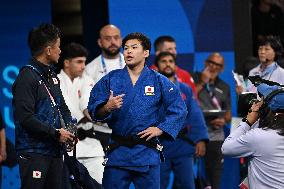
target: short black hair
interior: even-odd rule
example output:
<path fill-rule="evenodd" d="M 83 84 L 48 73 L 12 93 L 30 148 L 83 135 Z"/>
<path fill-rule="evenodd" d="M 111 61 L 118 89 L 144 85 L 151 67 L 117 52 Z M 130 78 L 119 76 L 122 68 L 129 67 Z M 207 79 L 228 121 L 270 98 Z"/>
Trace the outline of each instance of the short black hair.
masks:
<path fill-rule="evenodd" d="M 43 53 L 44 48 L 55 43 L 58 38 L 60 38 L 61 34 L 60 30 L 55 25 L 44 23 L 46 24 L 41 24 L 37 27 L 33 28 L 29 33 L 28 38 L 28 44 L 31 51 L 32 56 L 37 56 Z"/>
<path fill-rule="evenodd" d="M 126 36 L 122 41 L 122 47 L 124 48 L 126 43 L 128 40 L 137 39 L 141 44 L 144 50 L 149 50 L 150 53 L 151 47 L 151 42 L 149 38 L 145 35 L 141 33 L 137 32 L 133 33 L 131 33 Z"/>
<path fill-rule="evenodd" d="M 78 43 L 72 42 L 66 45 L 62 48 L 62 51 L 60 55 L 59 64 L 56 65 L 58 69 L 57 71 L 64 68 L 64 60 L 69 59 L 75 58 L 78 57 L 86 57 L 86 59 L 88 55 L 88 51 L 85 47 Z"/>
<path fill-rule="evenodd" d="M 176 59 L 175 55 L 169 52 L 162 52 L 158 54 L 155 58 L 155 62 L 154 62 L 157 67 L 158 67 L 158 63 L 160 60 L 162 58 L 166 56 L 171 56 L 176 64 Z"/>
<path fill-rule="evenodd" d="M 63 61 L 67 59 L 70 59 L 78 57 L 86 57 L 88 56 L 88 52 L 86 48 L 80 44 L 78 43 L 72 42 L 68 44 L 63 47 L 62 50 L 60 57 Z"/>
<path fill-rule="evenodd" d="M 174 38 L 173 37 L 168 35 L 163 35 L 165 36 L 160 36 L 155 40 L 154 44 L 154 48 L 155 52 L 159 50 L 165 41 L 166 42 L 176 42 Z"/>
<path fill-rule="evenodd" d="M 270 36 L 266 36 L 261 40 L 259 41 L 258 46 L 258 47 L 268 45 L 272 46 L 271 47 L 274 51 L 276 55 L 274 60 L 277 61 L 280 59 L 281 59 L 283 51 L 283 47 L 281 43 L 280 37 L 276 36 L 268 35 Z"/>

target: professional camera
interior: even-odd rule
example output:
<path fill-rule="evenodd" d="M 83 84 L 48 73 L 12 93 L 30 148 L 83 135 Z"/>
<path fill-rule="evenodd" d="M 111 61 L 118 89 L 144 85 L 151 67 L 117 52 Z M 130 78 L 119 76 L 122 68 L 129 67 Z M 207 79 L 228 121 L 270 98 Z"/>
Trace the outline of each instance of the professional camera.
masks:
<path fill-rule="evenodd" d="M 253 103 L 258 102 L 257 95 L 256 93 L 246 92 L 241 94 L 240 93 L 238 100 L 238 109 L 237 107 L 238 112 L 238 116 L 241 117 L 245 117 L 248 113 L 249 110 L 253 104 Z"/>
<path fill-rule="evenodd" d="M 240 94 L 238 99 L 238 103 L 237 112 L 239 117 L 245 117 L 248 113 L 251 107 L 254 103 L 259 101 L 257 98 L 257 93 L 247 92 L 243 92 L 245 93 Z M 280 84 L 275 82 L 263 79 L 258 75 L 254 76 L 249 76 L 248 78 L 252 83 L 253 85 L 257 87 L 259 85 L 263 83 L 271 86 L 276 85 L 281 86 Z M 260 98 L 263 95 L 259 93 Z"/>

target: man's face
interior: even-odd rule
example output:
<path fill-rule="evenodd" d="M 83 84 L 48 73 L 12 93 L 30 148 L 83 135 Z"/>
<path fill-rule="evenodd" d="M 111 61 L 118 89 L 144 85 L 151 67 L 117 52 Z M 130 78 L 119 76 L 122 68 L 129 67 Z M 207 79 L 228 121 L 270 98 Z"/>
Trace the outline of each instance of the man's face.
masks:
<path fill-rule="evenodd" d="M 170 77 L 174 76 L 175 74 L 176 67 L 174 58 L 172 56 L 168 55 L 161 57 L 159 61 L 156 63 L 158 63 L 157 65 L 159 73 L 160 73 L 169 78 Z"/>
<path fill-rule="evenodd" d="M 176 44 L 175 42 L 171 42 L 165 41 L 161 46 L 159 50 L 158 52 L 157 50 L 157 54 L 159 54 L 161 52 L 169 52 L 175 55 L 176 57 L 177 55 Z"/>
<path fill-rule="evenodd" d="M 130 67 L 134 67 L 140 64 L 144 64 L 145 62 L 145 57 L 146 59 L 149 55 L 149 50 L 144 50 L 142 46 L 140 41 L 136 39 L 133 39 L 126 41 L 124 48 L 123 54 L 124 54 L 125 61 L 126 65 Z"/>
<path fill-rule="evenodd" d="M 265 45 L 263 46 L 259 46 L 258 50 L 258 54 L 260 62 L 262 63 L 269 62 L 267 61 L 272 62 L 273 62 L 275 58 L 276 55 L 274 50 L 273 49 L 270 45 Z"/>
<path fill-rule="evenodd" d="M 98 43 L 100 47 L 105 54 L 109 56 L 115 56 L 119 53 L 122 43 L 120 32 L 117 28 L 111 27 L 107 27 L 103 29 L 100 34 L 100 38 L 98 39 Z"/>
<path fill-rule="evenodd" d="M 77 58 L 68 59 L 64 61 L 64 65 L 65 63 L 64 69 L 68 69 L 69 74 L 70 72 L 71 77 L 75 78 L 77 77 L 81 77 L 85 68 L 86 57 L 75 57 Z"/>
<path fill-rule="evenodd" d="M 60 46 L 60 38 L 58 38 L 55 43 L 47 47 L 48 54 L 48 58 L 51 63 L 58 63 L 58 62 L 60 55 L 61 51 Z"/>
<path fill-rule="evenodd" d="M 211 75 L 211 79 L 215 79 L 222 70 L 223 72 L 224 65 L 224 61 L 222 57 L 218 56 L 211 56 L 213 57 L 209 57 L 208 60 L 207 59 L 205 63 L 206 69 L 207 67 Z"/>

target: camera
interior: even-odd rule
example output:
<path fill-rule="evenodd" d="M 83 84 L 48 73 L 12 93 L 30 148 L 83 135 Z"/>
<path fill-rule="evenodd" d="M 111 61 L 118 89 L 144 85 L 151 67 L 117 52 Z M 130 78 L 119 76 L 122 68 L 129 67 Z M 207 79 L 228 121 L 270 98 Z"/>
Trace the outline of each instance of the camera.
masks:
<path fill-rule="evenodd" d="M 246 92 L 241 94 L 240 93 L 238 100 L 237 112 L 239 117 L 245 117 L 248 113 L 249 110 L 254 103 L 259 102 L 258 98 L 257 100 L 257 95 L 256 93 Z"/>
<path fill-rule="evenodd" d="M 251 107 L 254 103 L 259 102 L 258 98 L 257 97 L 257 93 L 245 92 L 241 94 L 240 93 L 238 100 L 237 113 L 239 117 L 245 117 L 248 113 Z M 258 75 L 254 76 L 250 76 L 247 78 L 251 81 L 253 85 L 257 87 L 258 86 L 261 84 L 266 84 L 270 86 L 281 86 L 279 83 L 263 79 Z M 267 96 L 264 100 L 265 104 L 268 99 Z M 265 111 L 265 107 L 261 108 L 261 111 Z M 261 93 L 258 93 L 260 97 L 263 96 Z M 263 114 L 263 112 L 259 112 L 262 114 Z"/>

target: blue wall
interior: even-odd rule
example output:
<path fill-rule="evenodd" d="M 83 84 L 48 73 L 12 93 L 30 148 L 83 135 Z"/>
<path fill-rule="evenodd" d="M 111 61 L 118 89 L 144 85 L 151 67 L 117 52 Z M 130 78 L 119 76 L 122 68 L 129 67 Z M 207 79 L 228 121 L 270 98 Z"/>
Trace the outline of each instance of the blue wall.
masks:
<path fill-rule="evenodd" d="M 8 1 L 1 1 L 0 12 L 0 21 L 1 25 L 0 36 L 0 73 L 1 71 L 0 80 L 1 87 L 0 96 L 0 104 L 1 112 L 4 118 L 6 126 L 6 134 L 14 143 L 14 125 L 12 120 L 11 99 L 12 98 L 11 91 L 11 87 L 21 66 L 26 64 L 30 55 L 27 44 L 27 35 L 29 30 L 40 23 L 45 22 L 51 22 L 51 2 L 48 0 L 43 0 L 39 1 L 35 0 L 24 1 L 16 0 L 10 0 Z M 18 171 L 18 166 L 12 169 L 3 168 L 3 174 L 2 189 L 15 189 L 20 188 L 20 183 Z"/>

